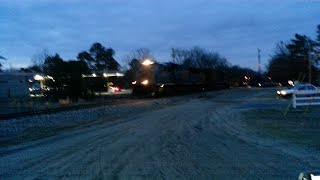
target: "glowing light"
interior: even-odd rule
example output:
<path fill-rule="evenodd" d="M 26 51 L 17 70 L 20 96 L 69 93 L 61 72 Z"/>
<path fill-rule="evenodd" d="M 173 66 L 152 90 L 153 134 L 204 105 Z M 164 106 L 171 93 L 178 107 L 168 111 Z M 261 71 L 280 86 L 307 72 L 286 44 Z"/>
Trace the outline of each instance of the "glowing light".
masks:
<path fill-rule="evenodd" d="M 288 84 L 292 86 L 294 86 L 294 82 L 292 80 L 288 80 Z"/>
<path fill-rule="evenodd" d="M 132 84 L 136 84 L 137 82 L 138 81 L 133 81 Z"/>
<path fill-rule="evenodd" d="M 284 91 L 279 92 L 283 95 L 284 95 L 288 94 Z"/>
<path fill-rule="evenodd" d="M 107 77 L 107 74 L 105 73 L 102 74 L 104 75 L 102 76 Z"/>
<path fill-rule="evenodd" d="M 163 88 L 164 86 L 164 84 L 163 84 L 159 87 Z"/>
<path fill-rule="evenodd" d="M 277 91 L 277 94 L 280 95 L 282 93 L 279 91 Z"/>
<path fill-rule="evenodd" d="M 142 64 L 142 65 L 147 66 L 154 64 L 154 62 L 149 59 L 147 59 L 143 61 Z"/>
<path fill-rule="evenodd" d="M 258 83 L 258 86 L 261 87 L 262 86 L 261 83 Z"/>
<path fill-rule="evenodd" d="M 94 72 L 92 75 L 93 77 L 97 77 L 97 76 Z"/>
<path fill-rule="evenodd" d="M 149 83 L 148 80 L 145 80 L 141 82 L 141 84 L 146 85 Z"/>
<path fill-rule="evenodd" d="M 40 75 L 38 75 L 38 74 L 34 76 L 34 79 L 38 81 L 40 81 L 44 80 L 44 77 Z"/>
<path fill-rule="evenodd" d="M 116 73 L 116 76 L 120 77 L 125 75 L 122 73 Z"/>

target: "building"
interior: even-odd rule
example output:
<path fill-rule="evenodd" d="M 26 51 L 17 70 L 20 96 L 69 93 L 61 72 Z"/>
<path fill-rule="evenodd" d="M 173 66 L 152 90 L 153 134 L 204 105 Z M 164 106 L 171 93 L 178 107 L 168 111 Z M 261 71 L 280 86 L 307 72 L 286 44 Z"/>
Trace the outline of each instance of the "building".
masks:
<path fill-rule="evenodd" d="M 5 99 L 21 97 L 25 97 L 29 96 L 29 79 L 32 78 L 33 75 L 29 73 L 0 73 L 0 99 Z"/>

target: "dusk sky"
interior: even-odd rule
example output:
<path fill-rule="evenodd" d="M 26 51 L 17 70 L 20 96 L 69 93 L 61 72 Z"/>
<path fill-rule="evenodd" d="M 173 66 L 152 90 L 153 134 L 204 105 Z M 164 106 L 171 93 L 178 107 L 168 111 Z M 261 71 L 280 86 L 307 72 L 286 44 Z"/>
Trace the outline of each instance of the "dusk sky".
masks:
<path fill-rule="evenodd" d="M 76 59 L 77 54 L 83 50 L 87 50 L 93 42 L 100 42 L 106 47 L 112 47 L 116 52 L 116 59 L 123 65 L 125 56 L 136 49 L 143 47 L 149 48 L 158 61 L 163 62 L 170 60 L 170 48 L 174 47 L 181 48 L 190 48 L 194 46 L 199 46 L 219 53 L 226 58 L 231 64 L 257 69 L 257 48 L 261 49 L 261 55 L 262 63 L 265 64 L 272 53 L 275 46 L 281 40 L 288 41 L 297 33 L 304 34 L 314 38 L 315 36 L 316 25 L 320 24 L 320 1 L 312 0 L 251 1 L 247 0 L 232 1 L 228 0 L 129 0 L 107 0 L 103 1 L 73 0 L 64 1 L 52 0 L 0 0 L 0 54 L 9 60 L 0 62 L 6 66 L 21 67 L 31 65 L 30 57 L 46 48 L 52 53 L 59 53 L 63 59 Z"/>

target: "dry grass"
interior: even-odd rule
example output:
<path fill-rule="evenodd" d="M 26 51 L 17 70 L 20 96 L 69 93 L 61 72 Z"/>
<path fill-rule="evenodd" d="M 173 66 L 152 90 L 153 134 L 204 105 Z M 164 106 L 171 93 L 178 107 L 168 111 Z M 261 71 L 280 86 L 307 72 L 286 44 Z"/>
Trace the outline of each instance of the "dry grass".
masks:
<path fill-rule="evenodd" d="M 301 108 L 296 110 L 292 109 L 288 111 L 281 109 L 258 109 L 245 111 L 243 114 L 245 117 L 246 123 L 251 127 L 262 131 L 278 137 L 284 138 L 290 141 L 304 145 L 315 147 L 320 149 L 320 141 L 319 137 L 320 133 L 320 107 L 309 107 L 307 108 Z"/>

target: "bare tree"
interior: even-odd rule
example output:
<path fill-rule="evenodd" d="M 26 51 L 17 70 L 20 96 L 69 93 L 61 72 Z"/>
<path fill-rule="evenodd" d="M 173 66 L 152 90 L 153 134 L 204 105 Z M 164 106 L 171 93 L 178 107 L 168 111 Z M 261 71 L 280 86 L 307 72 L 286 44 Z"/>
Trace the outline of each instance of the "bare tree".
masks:
<path fill-rule="evenodd" d="M 205 49 L 196 46 L 196 47 L 193 48 L 188 50 L 184 49 L 172 48 L 171 50 L 171 54 L 172 60 L 174 63 L 181 64 L 187 67 L 202 68 L 209 69 L 213 69 L 219 67 L 226 67 L 230 65 L 226 59 L 226 58 L 222 57 L 219 53 L 208 51 Z"/>
<path fill-rule="evenodd" d="M 141 48 L 137 49 L 126 55 L 122 58 L 123 62 L 127 63 L 126 64 L 126 68 L 130 69 L 132 68 L 131 64 L 134 59 L 136 64 L 137 61 L 135 60 L 138 60 L 140 62 L 147 58 L 152 60 L 155 61 L 155 59 L 151 52 L 148 48 Z"/>
<path fill-rule="evenodd" d="M 141 48 L 137 49 L 134 53 L 134 58 L 139 59 L 137 60 L 142 60 L 147 58 L 154 59 L 152 55 L 150 50 L 147 48 Z"/>
<path fill-rule="evenodd" d="M 187 58 L 188 60 L 189 54 L 190 53 L 186 50 L 178 48 L 171 48 L 171 54 L 172 62 L 178 64 L 183 64 L 183 63 Z"/>
<path fill-rule="evenodd" d="M 43 71 L 44 63 L 47 57 L 49 57 L 49 50 L 46 48 L 45 48 L 39 52 L 35 53 L 31 58 L 32 67 L 35 68 L 39 69 L 39 70 Z"/>

